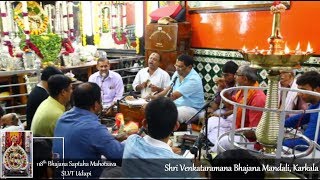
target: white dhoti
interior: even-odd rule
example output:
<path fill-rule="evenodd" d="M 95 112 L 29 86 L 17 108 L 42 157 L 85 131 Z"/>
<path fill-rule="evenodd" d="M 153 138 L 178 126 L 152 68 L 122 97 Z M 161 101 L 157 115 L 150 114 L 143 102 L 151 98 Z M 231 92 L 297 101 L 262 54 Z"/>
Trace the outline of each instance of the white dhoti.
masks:
<path fill-rule="evenodd" d="M 208 139 L 214 144 L 218 143 L 216 142 L 217 140 L 220 135 L 231 130 L 232 123 L 233 117 L 233 115 L 229 115 L 226 119 L 222 117 L 218 117 L 214 116 L 209 118 L 208 121 Z M 220 125 L 219 123 L 220 120 Z"/>
<path fill-rule="evenodd" d="M 198 114 L 198 110 L 194 108 L 186 106 L 179 106 L 181 107 L 177 107 L 178 113 L 178 121 L 181 123 L 190 123 L 192 122 L 188 122 L 197 112 Z M 203 117 L 205 113 L 204 112 L 204 111 L 201 112 L 194 118 L 198 119 L 199 117 Z"/>

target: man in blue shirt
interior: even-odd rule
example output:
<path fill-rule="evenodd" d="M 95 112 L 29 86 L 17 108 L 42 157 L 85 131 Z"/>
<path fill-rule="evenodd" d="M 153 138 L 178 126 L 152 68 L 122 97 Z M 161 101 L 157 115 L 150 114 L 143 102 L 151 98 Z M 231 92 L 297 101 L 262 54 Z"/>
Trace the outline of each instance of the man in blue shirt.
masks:
<path fill-rule="evenodd" d="M 63 114 L 57 122 L 54 134 L 55 137 L 64 137 L 64 148 L 62 149 L 61 144 L 58 139 L 54 139 L 53 144 L 53 149 L 54 153 L 58 153 L 61 159 L 63 156 L 63 149 L 64 149 L 64 159 L 68 164 L 70 159 L 75 163 L 85 161 L 89 164 L 83 164 L 79 165 L 75 168 L 69 165 L 69 166 L 64 167 L 64 170 L 73 170 L 79 172 L 83 170 L 88 174 L 80 173 L 73 173 L 73 177 L 82 178 L 87 175 L 92 178 L 98 178 L 103 170 L 103 166 L 94 166 L 89 163 L 96 162 L 102 162 L 101 155 L 105 156 L 110 161 L 121 161 L 123 153 L 124 145 L 116 140 L 100 122 L 97 115 L 102 110 L 101 95 L 100 87 L 96 83 L 87 82 L 77 86 L 73 93 L 75 107 Z"/>
<path fill-rule="evenodd" d="M 155 96 L 151 97 L 153 99 L 163 96 L 167 96 L 171 98 L 177 106 L 178 110 L 178 121 L 181 123 L 187 122 L 189 120 L 203 107 L 204 103 L 204 93 L 203 88 L 202 81 L 199 75 L 193 68 L 194 61 L 192 57 L 188 55 L 183 54 L 178 57 L 175 65 L 176 71 L 172 77 L 171 85 Z"/>
<path fill-rule="evenodd" d="M 307 124 L 307 128 L 305 129 L 303 134 L 311 140 L 314 140 L 319 113 L 320 112 L 314 112 L 316 113 L 300 114 L 296 115 L 286 119 L 285 123 L 285 127 L 288 127 L 297 128 L 303 125 Z M 314 71 L 309 71 L 299 76 L 296 82 L 298 86 L 299 89 L 317 92 L 320 93 L 320 75 L 318 72 Z M 311 109 L 319 109 L 320 107 L 320 97 L 318 96 L 311 95 L 302 93 L 297 94 L 307 103 L 309 103 L 312 105 L 308 108 Z M 307 145 L 307 142 L 299 138 L 300 139 L 288 139 L 284 140 L 283 145 L 288 147 L 293 148 L 298 145 Z M 306 149 L 306 146 L 303 147 L 301 146 L 296 148 L 298 149 L 296 150 L 301 150 L 302 151 Z M 320 143 L 320 133 L 316 140 L 317 143 Z"/>
<path fill-rule="evenodd" d="M 151 178 L 164 178 L 173 177 L 186 178 L 199 177 L 199 174 L 195 171 L 185 171 L 182 167 L 192 167 L 191 159 L 186 159 L 174 153 L 172 149 L 168 144 L 170 134 L 179 127 L 179 123 L 177 121 L 178 113 L 175 104 L 169 98 L 161 97 L 148 103 L 145 110 L 145 119 L 142 124 L 146 128 L 148 135 L 141 137 L 138 135 L 132 135 L 128 137 L 124 151 L 122 166 L 122 172 L 124 177 L 128 177 L 135 178 L 140 177 Z"/>

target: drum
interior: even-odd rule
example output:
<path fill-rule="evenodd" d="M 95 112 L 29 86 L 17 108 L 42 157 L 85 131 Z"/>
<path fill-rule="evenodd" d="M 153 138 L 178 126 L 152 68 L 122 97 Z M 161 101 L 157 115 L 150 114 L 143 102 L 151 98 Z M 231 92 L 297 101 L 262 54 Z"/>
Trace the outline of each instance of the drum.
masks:
<path fill-rule="evenodd" d="M 144 106 L 132 106 L 125 103 L 120 103 L 118 108 L 118 112 L 122 113 L 124 117 L 125 122 L 134 121 L 132 122 L 137 122 L 139 125 L 139 129 L 142 125 L 142 121 L 144 118 Z"/>

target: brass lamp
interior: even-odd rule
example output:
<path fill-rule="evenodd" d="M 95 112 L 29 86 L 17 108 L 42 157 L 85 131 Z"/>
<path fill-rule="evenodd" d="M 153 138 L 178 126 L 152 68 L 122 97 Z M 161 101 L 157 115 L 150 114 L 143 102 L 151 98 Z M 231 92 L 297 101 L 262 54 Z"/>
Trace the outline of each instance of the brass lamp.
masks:
<path fill-rule="evenodd" d="M 245 60 L 251 62 L 251 67 L 255 68 L 266 69 L 268 70 L 268 79 L 267 97 L 266 101 L 265 108 L 278 109 L 278 92 L 279 86 L 278 84 L 279 80 L 280 70 L 289 70 L 296 69 L 301 67 L 300 65 L 309 59 L 312 54 L 312 50 L 309 43 L 306 52 L 302 52 L 298 47 L 295 51 L 290 51 L 285 45 L 282 37 L 280 31 L 281 13 L 287 8 L 277 0 L 271 7 L 270 9 L 273 15 L 272 33 L 268 40 L 270 45 L 269 50 L 260 50 L 256 49 L 249 51 L 245 48 L 239 51 L 243 56 Z M 264 111 L 261 119 L 258 125 L 255 133 L 258 141 L 264 148 L 264 152 L 271 153 L 275 152 L 279 130 L 280 116 L 278 112 Z"/>

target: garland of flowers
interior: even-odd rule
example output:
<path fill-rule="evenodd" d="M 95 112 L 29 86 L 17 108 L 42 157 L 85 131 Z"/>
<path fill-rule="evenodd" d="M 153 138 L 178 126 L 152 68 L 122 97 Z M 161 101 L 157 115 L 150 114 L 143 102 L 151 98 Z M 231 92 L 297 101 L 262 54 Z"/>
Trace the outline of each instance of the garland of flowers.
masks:
<path fill-rule="evenodd" d="M 69 31 L 70 35 L 69 36 L 71 41 L 75 40 L 74 31 L 74 21 L 73 6 L 73 2 L 69 1 L 67 5 L 68 5 L 68 15 Z"/>
<path fill-rule="evenodd" d="M 114 42 L 119 45 L 124 44 L 128 43 L 127 42 L 126 33 L 124 32 L 120 33 L 122 32 L 119 33 L 121 36 L 121 38 L 118 37 L 118 33 L 117 32 L 114 32 L 112 35 Z"/>
<path fill-rule="evenodd" d="M 112 21 L 112 36 L 114 40 L 115 43 L 119 45 L 124 44 L 125 44 L 129 41 L 128 40 L 126 36 L 127 35 L 126 32 L 124 32 L 125 27 L 121 27 L 121 25 L 124 26 L 127 24 L 123 22 L 125 21 L 123 20 L 122 22 L 121 19 L 126 17 L 125 12 L 125 4 L 115 3 L 110 7 L 114 7 L 114 8 L 111 9 L 112 13 L 112 17 L 111 15 Z M 121 10 L 121 6 L 123 7 L 122 12 Z M 117 8 L 115 8 L 115 7 L 117 4 Z M 118 19 L 117 17 L 118 14 Z M 123 15 L 120 15 L 121 14 Z"/>
<path fill-rule="evenodd" d="M 48 5 L 50 4 L 46 5 L 45 4 L 44 8 L 49 20 L 47 21 L 49 22 L 47 28 L 47 33 L 52 33 L 52 29 L 53 31 L 52 26 L 53 28 L 52 23 L 52 8 L 53 10 L 52 5 Z"/>
<path fill-rule="evenodd" d="M 8 47 L 8 51 L 10 56 L 13 57 L 14 57 L 13 51 L 13 47 L 11 41 L 9 40 L 4 40 L 4 45 Z"/>
<path fill-rule="evenodd" d="M 102 10 L 102 32 L 104 33 L 108 33 L 109 31 L 109 21 L 110 11 L 108 7 L 104 7 Z"/>
<path fill-rule="evenodd" d="M 79 22 L 80 24 L 79 28 L 81 36 L 81 41 L 83 46 L 87 45 L 86 44 L 86 36 L 83 32 L 83 16 L 82 7 L 82 3 L 80 2 L 79 8 L 80 14 L 80 18 Z"/>
<path fill-rule="evenodd" d="M 100 43 L 100 25 L 99 21 L 101 18 L 100 11 L 97 10 L 97 6 L 98 7 L 103 5 L 99 2 L 100 3 L 95 2 L 91 2 L 93 3 L 93 12 L 99 12 L 94 15 L 97 17 L 94 17 L 94 26 L 93 24 L 94 30 L 93 35 L 94 45 L 97 45 L 97 47 Z"/>
<path fill-rule="evenodd" d="M 49 21 L 48 17 L 38 3 L 34 1 L 27 1 L 27 5 L 29 8 L 30 12 L 34 14 L 35 15 L 29 15 L 31 14 L 27 12 L 27 13 L 29 16 L 29 18 L 40 18 L 40 27 L 38 28 L 31 28 L 30 34 L 34 35 L 41 34 L 45 32 L 46 32 L 48 25 L 48 21 Z M 14 10 L 14 19 L 16 22 L 19 28 L 24 29 L 25 29 L 25 25 L 26 23 L 24 19 L 25 19 L 25 15 L 21 7 L 23 5 L 20 2 Z"/>
<path fill-rule="evenodd" d="M 67 10 L 67 6 L 66 1 L 62 1 L 62 14 L 63 20 L 62 18 L 63 25 L 62 23 L 63 27 L 62 26 L 63 34 L 63 38 L 68 38 L 68 32 L 69 34 L 68 25 L 68 19 Z"/>
<path fill-rule="evenodd" d="M 41 35 L 32 35 L 30 36 L 30 40 L 22 41 L 21 40 L 20 46 L 24 51 L 28 51 L 31 49 L 41 58 L 43 62 L 47 62 L 54 61 L 56 60 L 61 50 L 62 38 L 57 34 L 49 33 L 51 34 Z M 23 36 L 22 39 L 26 37 L 27 36 Z"/>
<path fill-rule="evenodd" d="M 34 51 L 40 58 L 43 58 L 43 56 L 42 54 L 36 45 L 33 44 L 30 40 L 30 30 L 28 18 L 27 2 L 22 0 L 21 5 L 19 4 L 16 8 L 15 11 L 16 12 L 18 12 L 18 10 L 22 10 L 22 14 L 24 23 L 23 29 L 25 34 L 25 45 L 22 49 L 26 51 L 28 51 L 30 49 Z M 18 8 L 19 5 L 21 6 L 21 8 Z"/>
<path fill-rule="evenodd" d="M 140 42 L 139 37 L 136 37 L 136 54 L 139 54 L 140 52 Z"/>
<path fill-rule="evenodd" d="M 65 52 L 62 54 L 66 55 L 70 55 L 69 54 L 74 52 L 74 49 L 71 42 L 69 38 L 64 38 L 62 42 L 62 47 L 66 48 L 65 49 Z"/>
<path fill-rule="evenodd" d="M 62 34 L 61 21 L 62 23 L 61 14 L 61 7 L 62 1 L 56 1 L 55 4 L 54 8 L 55 12 L 54 21 L 54 27 L 55 33 L 60 34 Z"/>
<path fill-rule="evenodd" d="M 12 9 L 11 2 L 7 1 L 1 1 L 0 3 L 2 23 L 3 29 L 4 41 L 4 45 L 8 47 L 8 52 L 11 57 L 22 58 L 22 52 L 17 49 L 16 48 L 14 52 L 14 48 L 10 38 L 9 37 L 10 32 L 13 33 L 15 33 L 15 29 L 13 29 L 12 14 Z"/>
<path fill-rule="evenodd" d="M 45 57 L 43 55 L 37 46 L 33 43 L 32 43 L 30 39 L 27 39 L 26 42 L 26 44 L 23 49 L 25 51 L 29 51 L 29 49 L 33 50 L 38 56 L 39 57 L 42 59 Z"/>
<path fill-rule="evenodd" d="M 278 13 L 283 12 L 287 9 L 286 6 L 281 3 L 281 1 L 274 1 L 272 6 L 270 8 L 271 13 Z"/>
<path fill-rule="evenodd" d="M 63 22 L 63 26 L 64 38 L 62 42 L 62 48 L 63 46 L 65 50 L 66 51 L 62 53 L 65 55 L 69 55 L 69 54 L 74 52 L 74 47 L 73 49 L 72 44 L 69 38 L 68 37 L 69 30 L 68 27 L 68 16 L 69 18 L 68 12 L 68 8 L 70 13 L 73 4 L 68 4 L 69 9 L 68 7 L 67 9 L 67 4 L 64 0 L 62 3 L 62 8 Z M 71 25 L 73 26 L 73 24 Z M 71 28 L 73 29 L 73 27 Z"/>
<path fill-rule="evenodd" d="M 4 37 L 4 45 L 8 47 L 8 51 L 11 57 L 15 56 L 13 54 L 13 47 L 9 37 L 9 32 L 11 27 L 6 24 L 10 21 L 8 21 L 8 17 L 7 15 L 8 13 L 6 12 L 7 10 L 5 3 L 5 1 L 1 1 L 0 3 L 1 13 L 0 13 L 2 20 L 3 31 L 2 33 Z"/>

